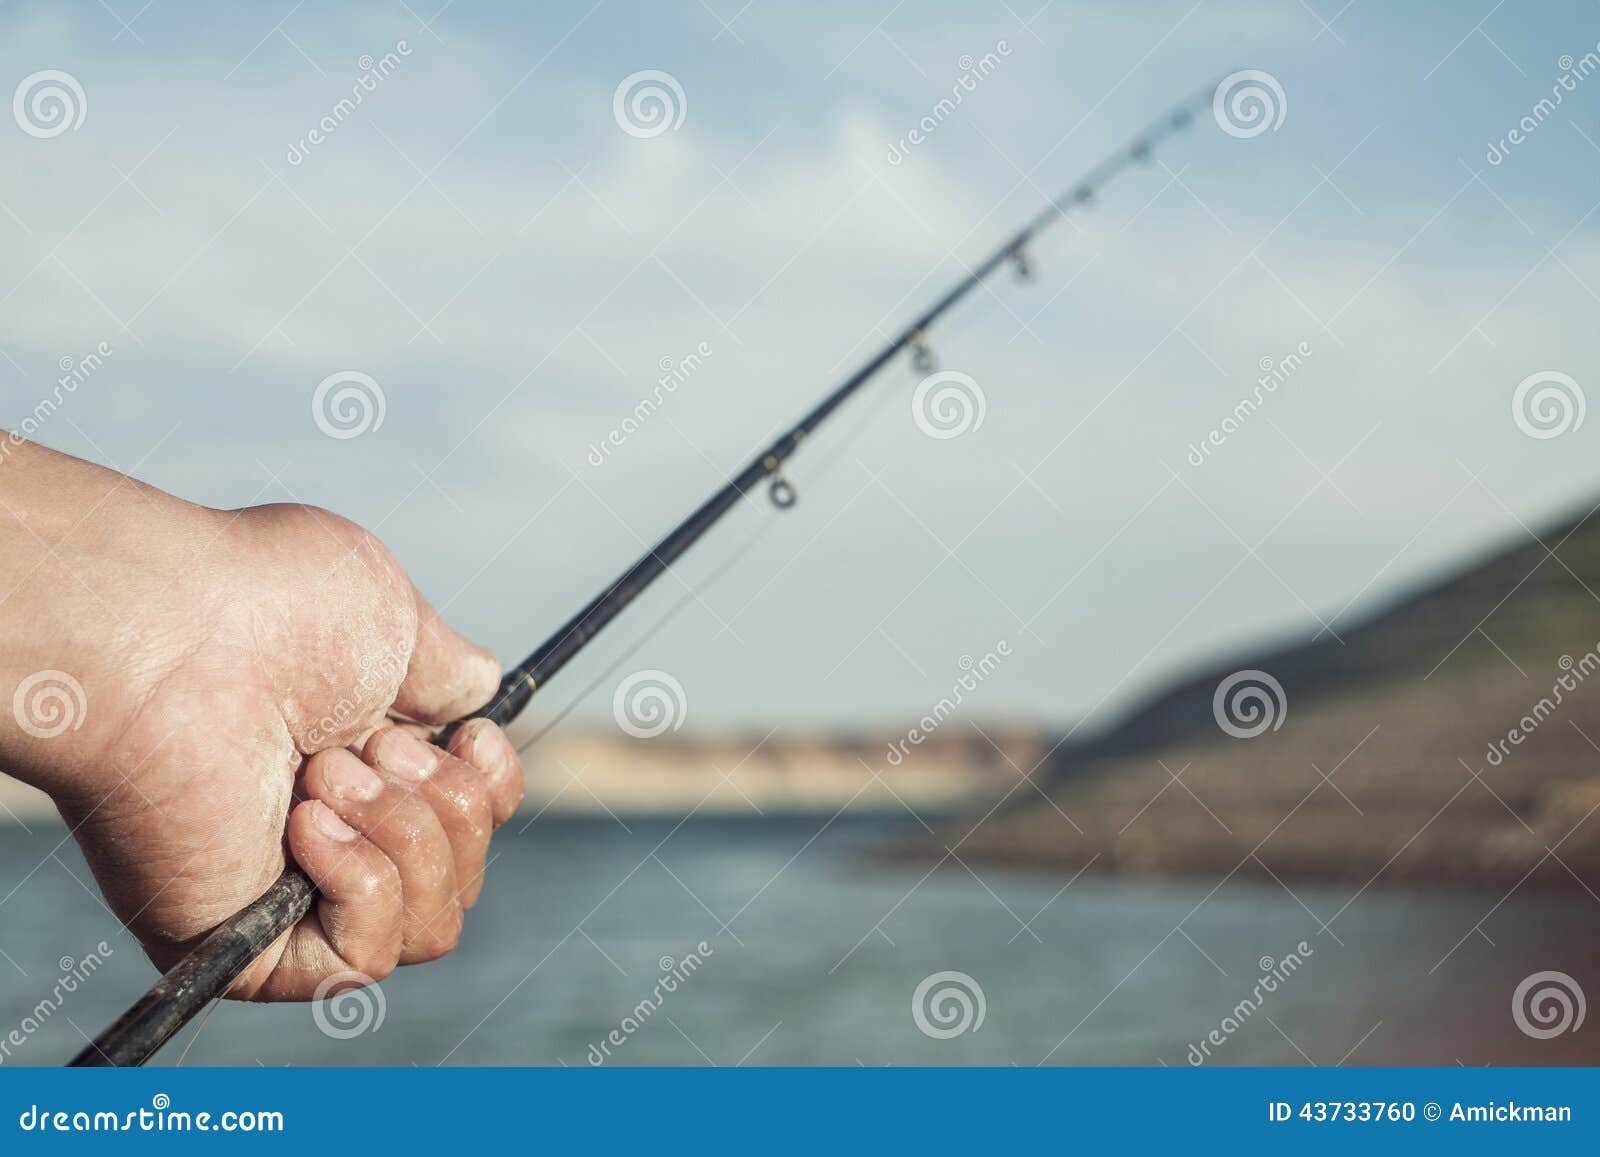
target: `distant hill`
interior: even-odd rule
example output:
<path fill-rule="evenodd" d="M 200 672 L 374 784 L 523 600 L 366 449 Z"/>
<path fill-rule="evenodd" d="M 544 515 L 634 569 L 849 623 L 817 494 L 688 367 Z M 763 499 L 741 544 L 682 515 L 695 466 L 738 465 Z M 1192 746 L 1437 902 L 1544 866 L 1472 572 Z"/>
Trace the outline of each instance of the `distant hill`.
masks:
<path fill-rule="evenodd" d="M 988 816 L 950 824 L 939 841 L 969 857 L 1139 873 L 1238 872 L 1304 878 L 1421 880 L 1516 884 L 1520 879 L 1600 890 L 1600 604 L 1600 515 L 1586 508 L 1401 599 L 1369 618 L 1312 641 L 1239 653 L 1162 689 L 1097 737 L 1063 743 L 1035 775 L 1047 794 L 1019 789 Z M 1277 722 L 1251 738 L 1234 737 L 1219 722 L 1214 700 L 1225 680 L 1248 669 L 1267 672 L 1283 689 L 1256 702 Z M 1237 732 L 1264 726 L 1262 718 L 1224 714 Z M 1246 677 L 1234 692 L 1264 681 Z"/>
<path fill-rule="evenodd" d="M 635 740 L 616 734 L 554 734 L 527 752 L 527 794 L 522 810 L 538 814 L 685 815 L 755 818 L 777 814 L 811 813 L 824 817 L 843 811 L 933 818 L 959 811 L 1003 788 L 1015 778 L 1014 766 L 1029 767 L 1045 753 L 1051 740 L 1043 730 L 989 727 L 982 733 L 952 725 L 932 737 L 898 766 L 884 758 L 895 734 L 881 737 L 772 733 L 726 738 L 671 735 Z"/>

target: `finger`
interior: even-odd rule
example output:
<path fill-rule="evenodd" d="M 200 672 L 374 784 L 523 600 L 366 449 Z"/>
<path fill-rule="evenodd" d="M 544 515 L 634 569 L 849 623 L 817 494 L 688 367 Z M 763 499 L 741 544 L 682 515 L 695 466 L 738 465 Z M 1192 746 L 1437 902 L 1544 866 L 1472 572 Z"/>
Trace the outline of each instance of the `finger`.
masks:
<path fill-rule="evenodd" d="M 309 796 L 321 801 L 386 855 L 396 869 L 401 885 L 403 906 L 400 963 L 409 964 L 435 959 L 451 951 L 459 940 L 462 910 L 458 900 L 452 846 L 431 806 L 416 790 L 433 771 L 437 762 L 430 759 L 403 759 L 392 750 L 377 770 L 343 748 L 320 752 L 308 762 L 304 778 Z"/>
<path fill-rule="evenodd" d="M 335 971 L 350 970 L 379 981 L 388 975 L 398 962 L 403 932 L 403 892 L 397 868 L 383 852 L 340 818 L 323 801 L 311 800 L 297 806 L 289 817 L 288 836 L 291 854 L 319 890 L 316 906 L 317 929 L 331 960 L 306 959 L 308 945 L 292 944 L 285 958 L 292 956 L 301 971 L 307 971 L 319 980 Z"/>
<path fill-rule="evenodd" d="M 395 703 L 396 710 L 413 719 L 438 724 L 453 721 L 489 702 L 499 685 L 502 669 L 492 653 L 457 634 L 419 594 L 414 592 L 418 616 L 417 641 Z"/>
<path fill-rule="evenodd" d="M 483 868 L 494 823 L 487 778 L 476 768 L 400 728 L 390 728 L 371 737 L 365 753 L 367 763 L 385 767 L 432 760 L 436 767 L 415 789 L 434 811 L 452 848 L 458 899 L 464 908 L 472 907 L 481 888 Z"/>
<path fill-rule="evenodd" d="M 493 814 L 493 822 L 496 827 L 508 821 L 522 801 L 525 789 L 525 773 L 520 757 L 501 728 L 488 720 L 479 718 L 469 721 L 456 731 L 447 744 L 448 752 L 474 766 L 483 776 L 488 787 Z"/>
<path fill-rule="evenodd" d="M 395 967 L 401 942 L 402 897 L 398 877 L 390 860 L 318 801 L 299 803 L 288 816 L 287 840 L 291 854 L 320 892 L 314 907 L 250 965 L 230 987 L 229 997 L 262 1001 L 305 1001 L 329 995 L 329 981 L 341 978 L 357 985 L 383 980 Z"/>
<path fill-rule="evenodd" d="M 425 724 L 412 722 L 398 715 L 389 714 L 373 726 L 364 731 L 344 747 L 355 755 L 362 757 L 367 745 L 373 737 L 381 731 L 390 728 L 398 728 L 427 742 L 432 742 L 440 728 Z"/>

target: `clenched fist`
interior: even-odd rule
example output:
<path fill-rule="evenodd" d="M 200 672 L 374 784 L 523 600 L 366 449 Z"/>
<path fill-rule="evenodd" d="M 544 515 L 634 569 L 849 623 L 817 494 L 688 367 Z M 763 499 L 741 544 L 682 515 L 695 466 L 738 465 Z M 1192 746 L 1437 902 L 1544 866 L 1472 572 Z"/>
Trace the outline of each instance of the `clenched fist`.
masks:
<path fill-rule="evenodd" d="M 431 730 L 487 703 L 499 683 L 498 662 L 445 626 L 376 537 L 315 507 L 274 505 L 225 512 L 192 505 L 121 475 L 39 447 L 7 441 L 0 481 L 0 769 L 47 791 L 74 833 L 111 907 L 165 968 L 211 928 L 265 891 L 291 855 L 322 893 L 311 911 L 242 974 L 229 995 L 262 1000 L 308 1000 L 324 977 L 352 970 L 380 980 L 397 965 L 431 960 L 455 947 L 463 915 L 478 895 L 490 832 L 513 813 L 524 790 L 521 762 L 499 728 L 482 719 L 462 727 L 444 750 L 430 742 Z"/>

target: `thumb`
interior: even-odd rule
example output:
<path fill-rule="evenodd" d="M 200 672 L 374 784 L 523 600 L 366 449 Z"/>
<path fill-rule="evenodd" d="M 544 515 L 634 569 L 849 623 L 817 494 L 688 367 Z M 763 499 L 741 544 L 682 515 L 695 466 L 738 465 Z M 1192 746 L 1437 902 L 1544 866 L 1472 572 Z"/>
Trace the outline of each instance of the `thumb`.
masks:
<path fill-rule="evenodd" d="M 395 710 L 413 719 L 434 725 L 451 722 L 489 702 L 501 680 L 500 664 L 491 652 L 470 642 L 453 630 L 419 592 L 413 590 L 418 617 L 417 637 L 406 675 L 395 700 Z"/>

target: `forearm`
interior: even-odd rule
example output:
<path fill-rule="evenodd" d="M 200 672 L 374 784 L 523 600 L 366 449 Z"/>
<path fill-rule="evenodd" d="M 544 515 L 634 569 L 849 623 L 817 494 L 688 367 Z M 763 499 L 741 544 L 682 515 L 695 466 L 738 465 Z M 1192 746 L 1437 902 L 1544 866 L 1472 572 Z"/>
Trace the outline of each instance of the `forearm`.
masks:
<path fill-rule="evenodd" d="M 154 514 L 173 516 L 202 509 L 120 473 L 25 440 L 19 441 L 8 431 L 0 430 L 0 530 L 32 532 L 26 536 L 50 546 L 69 542 L 83 549 L 105 549 L 116 546 L 125 536 L 117 532 L 116 523 L 125 519 Z"/>
<path fill-rule="evenodd" d="M 112 471 L 7 435 L 0 435 L 0 688 L 0 769 L 59 795 L 82 776 L 81 766 L 107 749 L 112 712 L 95 710 L 92 699 L 116 700 L 116 683 L 141 662 L 136 656 L 162 653 L 156 643 L 171 632 L 172 587 L 186 580 L 172 544 L 190 551 L 213 514 Z"/>

